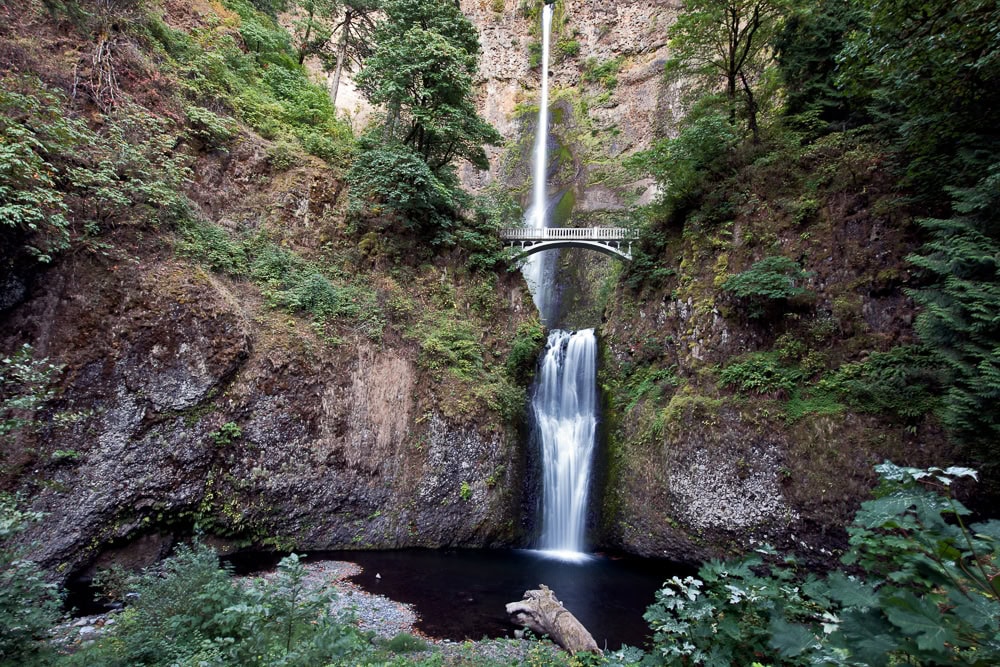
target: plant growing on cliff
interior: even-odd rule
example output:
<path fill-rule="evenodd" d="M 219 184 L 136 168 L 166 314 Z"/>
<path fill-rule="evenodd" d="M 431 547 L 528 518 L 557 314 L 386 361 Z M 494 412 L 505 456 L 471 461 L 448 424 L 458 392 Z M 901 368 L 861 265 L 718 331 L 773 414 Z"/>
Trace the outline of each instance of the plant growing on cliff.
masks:
<path fill-rule="evenodd" d="M 748 313 L 751 318 L 758 318 L 765 315 L 769 307 L 781 304 L 792 298 L 804 295 L 809 291 L 801 284 L 811 276 L 795 261 L 783 256 L 770 256 L 754 263 L 748 270 L 731 276 L 723 282 L 721 289 L 748 303 Z"/>
<path fill-rule="evenodd" d="M 33 358 L 33 347 L 25 343 L 13 355 L 0 359 L 0 441 L 33 422 L 35 413 L 41 409 L 55 394 L 53 384 L 62 370 L 62 366 L 51 364 L 47 358 L 37 360 Z"/>
<path fill-rule="evenodd" d="M 376 26 L 372 53 L 356 76 L 356 84 L 370 102 L 385 109 L 385 117 L 378 134 L 363 145 L 352 178 L 356 208 L 387 208 L 415 218 L 412 222 L 424 231 L 436 231 L 446 217 L 455 217 L 457 181 L 453 161 L 461 159 L 482 170 L 489 167 L 482 144 L 499 145 L 503 137 L 477 114 L 471 91 L 480 47 L 475 29 L 456 4 L 447 0 L 387 0 L 382 8 L 386 18 Z M 366 179 L 375 177 L 374 185 Z"/>
<path fill-rule="evenodd" d="M 775 561 L 774 551 L 766 550 L 739 563 L 710 562 L 699 569 L 699 578 L 670 579 L 646 614 L 654 633 L 652 654 L 669 665 L 720 665 L 739 664 L 824 665 L 957 664 L 987 667 L 1000 661 L 1000 521 L 965 526 L 969 510 L 951 496 L 952 483 L 977 474 L 968 468 L 928 469 L 902 468 L 886 462 L 876 468 L 883 480 L 874 500 L 864 503 L 848 530 L 851 544 L 842 561 L 857 570 L 849 576 L 838 571 L 822 577 L 800 571 L 792 557 Z"/>

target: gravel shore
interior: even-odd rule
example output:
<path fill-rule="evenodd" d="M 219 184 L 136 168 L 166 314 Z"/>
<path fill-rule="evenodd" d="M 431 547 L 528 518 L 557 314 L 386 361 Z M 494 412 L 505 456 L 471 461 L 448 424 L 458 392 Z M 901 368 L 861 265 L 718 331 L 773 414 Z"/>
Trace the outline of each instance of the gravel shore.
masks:
<path fill-rule="evenodd" d="M 331 587 L 337 595 L 331 611 L 350 611 L 361 629 L 371 632 L 382 639 L 389 639 L 401 633 L 406 633 L 423 639 L 440 651 L 448 665 L 502 664 L 520 664 L 525 662 L 532 651 L 544 650 L 559 651 L 553 645 L 520 639 L 486 639 L 460 642 L 427 636 L 416 628 L 419 616 L 411 605 L 395 601 L 381 595 L 369 593 L 347 579 L 363 572 L 358 564 L 341 561 L 323 561 L 304 564 L 308 572 L 307 580 L 317 587 Z"/>

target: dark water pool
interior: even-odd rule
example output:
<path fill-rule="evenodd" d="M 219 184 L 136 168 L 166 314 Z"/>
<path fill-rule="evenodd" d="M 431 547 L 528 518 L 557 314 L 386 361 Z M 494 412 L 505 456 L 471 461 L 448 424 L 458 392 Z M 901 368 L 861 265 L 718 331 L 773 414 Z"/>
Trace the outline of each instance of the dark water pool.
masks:
<path fill-rule="evenodd" d="M 599 645 L 617 650 L 622 644 L 642 646 L 648 636 L 648 627 L 642 616 L 663 581 L 670 576 L 692 573 L 689 567 L 667 562 L 595 556 L 582 562 L 567 562 L 526 550 L 405 550 L 376 552 L 353 551 L 312 553 L 310 559 L 348 560 L 360 564 L 365 572 L 352 580 L 368 591 L 413 604 L 421 618 L 418 628 L 431 636 L 459 640 L 510 636 L 515 628 L 507 619 L 504 604 L 522 599 L 524 591 L 544 583 L 590 631 Z"/>

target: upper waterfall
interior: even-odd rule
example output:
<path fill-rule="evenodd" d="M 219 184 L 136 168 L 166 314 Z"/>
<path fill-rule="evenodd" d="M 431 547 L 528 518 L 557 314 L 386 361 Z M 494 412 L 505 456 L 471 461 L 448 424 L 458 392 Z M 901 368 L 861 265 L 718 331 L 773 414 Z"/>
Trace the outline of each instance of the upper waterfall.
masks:
<path fill-rule="evenodd" d="M 548 81 L 551 29 L 553 10 L 551 4 L 544 4 L 542 10 L 542 48 L 540 96 L 532 165 L 532 200 L 524 221 L 526 227 L 544 228 L 550 225 L 548 213 L 549 205 L 547 187 L 549 119 L 548 106 Z M 551 325 L 555 301 L 553 280 L 555 252 L 550 251 L 531 256 L 523 266 L 522 271 L 542 320 Z"/>

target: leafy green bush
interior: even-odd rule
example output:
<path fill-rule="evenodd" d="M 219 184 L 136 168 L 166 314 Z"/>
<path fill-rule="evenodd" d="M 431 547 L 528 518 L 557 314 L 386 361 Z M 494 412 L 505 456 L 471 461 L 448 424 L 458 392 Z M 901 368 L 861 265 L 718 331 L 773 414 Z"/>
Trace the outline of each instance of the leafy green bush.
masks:
<path fill-rule="evenodd" d="M 568 39 L 566 40 L 559 40 L 556 45 L 558 51 L 562 56 L 569 57 L 575 57 L 580 54 L 581 46 L 578 40 L 572 39 Z"/>
<path fill-rule="evenodd" d="M 602 61 L 595 58 L 588 58 L 584 64 L 581 79 L 584 83 L 597 83 L 608 90 L 614 89 L 617 85 L 618 81 L 617 76 L 622 64 L 622 58 L 616 58 Z"/>
<path fill-rule="evenodd" d="M 432 321 L 426 323 L 421 337 L 419 363 L 426 369 L 439 372 L 444 370 L 461 379 L 470 379 L 483 370 L 484 364 L 478 333 L 467 321 L 455 319 L 448 315 L 441 315 Z"/>
<path fill-rule="evenodd" d="M 434 172 L 419 153 L 408 146 L 399 143 L 384 145 L 363 141 L 348 176 L 351 187 L 351 209 L 355 212 L 365 211 L 370 214 L 377 215 L 389 212 L 399 215 L 405 228 L 440 234 L 454 226 L 458 203 L 453 170 L 445 169 Z"/>
<path fill-rule="evenodd" d="M 0 665 L 24 665 L 38 662 L 51 651 L 46 641 L 49 637 L 49 632 L 60 618 L 61 602 L 55 585 L 46 582 L 42 572 L 33 562 L 24 558 L 23 549 L 10 543 L 13 537 L 24 530 L 28 524 L 41 519 L 41 513 L 20 510 L 14 497 L 6 493 L 0 493 Z"/>
<path fill-rule="evenodd" d="M 853 408 L 862 412 L 894 414 L 904 418 L 917 418 L 939 409 L 947 379 L 947 374 L 938 357 L 929 349 L 922 346 L 908 345 L 894 348 L 887 352 L 874 352 L 863 362 L 845 364 L 818 382 L 818 392 L 831 392 Z"/>
<path fill-rule="evenodd" d="M 369 639 L 350 623 L 350 618 L 329 613 L 333 595 L 324 589 L 315 590 L 307 585 L 305 570 L 296 554 L 283 559 L 272 579 L 258 579 L 247 585 L 237 585 L 227 570 L 220 568 L 217 554 L 197 541 L 193 547 L 181 546 L 173 556 L 151 570 L 130 578 L 127 583 L 129 605 L 102 639 L 73 656 L 71 662 L 81 665 L 100 664 L 109 667 L 132 665 L 228 665 L 306 667 L 325 664 L 345 664 L 369 651 Z"/>
<path fill-rule="evenodd" d="M 214 271 L 236 277 L 247 275 L 250 269 L 246 245 L 242 241 L 233 240 L 222 227 L 208 222 L 186 219 L 178 227 L 180 238 L 176 244 L 177 251 L 182 255 L 199 261 Z"/>
<path fill-rule="evenodd" d="M 539 356 L 544 347 L 546 338 L 544 328 L 538 319 L 533 319 L 519 325 L 505 364 L 505 369 L 508 376 L 519 385 L 526 386 L 531 382 L 534 376 Z"/>
<path fill-rule="evenodd" d="M 50 262 L 55 254 L 69 247 L 70 237 L 69 207 L 57 182 L 66 176 L 65 158 L 79 147 L 92 140 L 93 136 L 84 124 L 67 116 L 62 98 L 44 87 L 36 78 L 7 76 L 0 80 L 0 237 L 8 248 L 21 246 L 39 261 Z"/>
<path fill-rule="evenodd" d="M 189 105 L 185 109 L 191 134 L 202 142 L 203 146 L 209 150 L 221 148 L 235 137 L 236 129 L 232 120 L 221 116 L 203 107 L 195 105 Z"/>
<path fill-rule="evenodd" d="M 699 569 L 699 578 L 671 578 L 661 590 L 645 616 L 654 632 L 652 655 L 661 664 L 682 666 L 742 664 L 865 666 L 952 664 L 987 666 L 1000 662 L 1000 575 L 1000 520 L 965 527 L 969 511 L 949 494 L 952 482 L 976 474 L 964 468 L 918 470 L 886 464 L 876 467 L 883 480 L 875 499 L 864 503 L 849 528 L 850 546 L 842 561 L 855 569 L 851 576 L 837 571 L 822 577 L 800 571 L 790 556 L 776 563 L 754 556 L 737 563 L 710 562 Z"/>
<path fill-rule="evenodd" d="M 730 364 L 720 371 L 720 381 L 723 386 L 730 386 L 744 392 L 763 394 L 778 392 L 791 393 L 803 378 L 803 371 L 797 367 L 784 364 L 779 353 L 771 351 L 748 354 L 741 361 Z"/>
<path fill-rule="evenodd" d="M 0 442 L 10 435 L 30 425 L 36 413 L 55 395 L 54 383 L 62 371 L 63 366 L 50 363 L 48 358 L 37 360 L 33 358 L 33 347 L 24 343 L 13 355 L 0 359 L 0 420 Z"/>
<path fill-rule="evenodd" d="M 722 285 L 721 289 L 749 302 L 748 316 L 758 318 L 765 315 L 769 307 L 792 298 L 806 294 L 810 291 L 800 285 L 811 276 L 795 261 L 783 256 L 770 256 L 756 262 L 746 271 L 730 276 Z"/>

